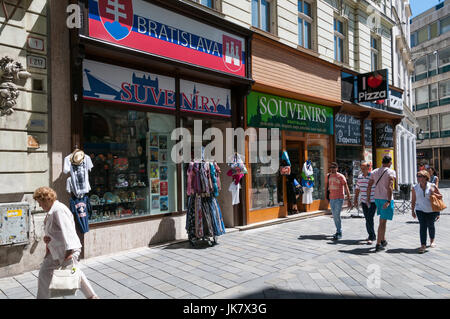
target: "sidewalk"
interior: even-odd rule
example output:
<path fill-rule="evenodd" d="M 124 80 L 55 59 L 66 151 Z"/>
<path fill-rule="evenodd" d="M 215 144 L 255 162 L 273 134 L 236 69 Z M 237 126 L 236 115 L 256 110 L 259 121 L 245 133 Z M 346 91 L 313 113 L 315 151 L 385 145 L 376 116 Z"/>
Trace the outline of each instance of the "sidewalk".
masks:
<path fill-rule="evenodd" d="M 334 230 L 333 219 L 328 215 L 242 231 L 231 232 L 219 237 L 219 244 L 213 247 L 206 246 L 195 249 L 185 242 L 149 248 L 141 248 L 117 254 L 89 259 L 81 262 L 83 270 L 100 297 L 117 299 L 204 298 L 398 298 L 450 298 L 450 218 L 444 214 L 436 225 L 437 231 L 436 241 L 439 246 L 421 255 L 415 253 L 419 243 L 419 224 L 408 214 L 395 216 L 393 222 L 388 222 L 387 237 L 389 244 L 384 252 L 374 253 L 374 246 L 369 246 L 363 241 L 367 236 L 363 219 L 343 216 L 343 239 L 335 243 L 330 240 Z M 15 299 L 36 298 L 38 270 L 17 276 L 0 279 L 0 299 L 10 298 Z M 84 298 L 80 291 L 76 296 L 69 298 Z"/>

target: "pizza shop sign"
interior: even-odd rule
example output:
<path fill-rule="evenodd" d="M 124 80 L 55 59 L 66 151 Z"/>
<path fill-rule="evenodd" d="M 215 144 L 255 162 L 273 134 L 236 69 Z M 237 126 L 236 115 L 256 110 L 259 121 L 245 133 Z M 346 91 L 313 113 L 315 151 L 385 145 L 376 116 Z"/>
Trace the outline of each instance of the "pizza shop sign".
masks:
<path fill-rule="evenodd" d="M 370 102 L 379 100 L 383 100 L 388 98 L 388 70 L 386 69 L 376 71 L 372 72 L 358 75 L 358 102 Z"/>

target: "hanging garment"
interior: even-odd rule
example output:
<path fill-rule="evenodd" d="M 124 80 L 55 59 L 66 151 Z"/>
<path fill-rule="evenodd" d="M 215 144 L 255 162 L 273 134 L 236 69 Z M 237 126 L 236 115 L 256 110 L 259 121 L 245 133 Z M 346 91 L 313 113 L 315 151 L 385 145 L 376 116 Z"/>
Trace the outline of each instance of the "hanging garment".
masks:
<path fill-rule="evenodd" d="M 70 200 L 70 209 L 75 219 L 77 227 L 81 233 L 87 233 L 89 230 L 89 218 L 92 212 L 89 199 L 87 195 L 86 195 L 81 198 L 78 198 L 73 196 Z"/>
<path fill-rule="evenodd" d="M 211 196 L 208 200 L 208 204 L 210 205 L 211 209 L 212 222 L 214 234 L 215 236 L 219 236 L 225 233 L 225 228 L 220 208 L 216 198 L 212 197 Z"/>
<path fill-rule="evenodd" d="M 216 177 L 217 185 L 219 192 L 221 189 L 221 182 L 220 175 L 221 171 L 217 163 L 215 161 L 214 163 L 214 167 L 216 172 Z"/>
<path fill-rule="evenodd" d="M 215 197 L 217 197 L 219 194 L 218 190 L 217 175 L 215 167 L 213 163 L 210 163 L 210 174 L 212 185 L 212 190 Z"/>
<path fill-rule="evenodd" d="M 194 175 L 195 175 L 193 167 L 193 163 L 189 163 L 189 165 L 187 171 L 187 196 L 193 195 L 194 193 L 193 183 Z"/>
<path fill-rule="evenodd" d="M 76 197 L 80 198 L 87 194 L 91 189 L 89 182 L 89 172 L 93 167 L 92 159 L 88 156 L 84 156 L 84 160 L 78 165 L 76 165 L 71 162 L 72 154 L 65 157 L 64 162 L 63 171 L 65 174 L 70 173 L 70 178 L 69 176 L 66 182 L 66 189 L 69 193 L 73 193 Z"/>
<path fill-rule="evenodd" d="M 307 187 L 303 187 L 303 192 L 302 203 L 305 204 L 309 204 L 313 203 L 313 195 L 312 197 L 313 191 L 313 187 L 309 188 Z"/>
<path fill-rule="evenodd" d="M 232 182 L 229 187 L 229 190 L 232 194 L 232 205 L 235 205 L 240 203 L 239 194 L 239 190 L 241 187 L 241 186 L 238 182 L 237 184 L 233 182 Z"/>

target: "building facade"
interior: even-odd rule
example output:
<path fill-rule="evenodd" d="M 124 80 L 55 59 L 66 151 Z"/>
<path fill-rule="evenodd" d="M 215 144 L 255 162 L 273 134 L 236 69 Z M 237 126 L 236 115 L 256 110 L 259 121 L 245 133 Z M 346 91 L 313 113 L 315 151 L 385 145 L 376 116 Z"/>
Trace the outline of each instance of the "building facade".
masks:
<path fill-rule="evenodd" d="M 81 236 L 85 258 L 168 241 L 186 239 L 186 195 L 187 165 L 170 162 L 169 151 L 177 140 L 171 140 L 172 130 L 183 128 L 192 134 L 198 129 L 203 136 L 210 128 L 218 128 L 225 134 L 227 128 L 254 129 L 257 133 L 263 128 L 280 128 L 279 144 L 290 156 L 294 175 L 302 183 L 301 173 L 305 162 L 311 164 L 314 180 L 314 188 L 303 185 L 308 196 L 298 198 L 299 211 L 323 211 L 328 208 L 324 183 L 330 162 L 337 161 L 351 184 L 363 159 L 379 167 L 383 153 L 393 155 L 394 163 L 406 161 L 398 158 L 400 150 L 408 145 L 398 141 L 403 129 L 396 129 L 402 121 L 407 85 L 397 79 L 406 76 L 408 55 L 394 45 L 398 35 L 408 30 L 393 31 L 397 23 L 395 12 L 403 19 L 408 16 L 403 3 L 400 10 L 393 8 L 395 1 L 305 0 L 211 0 L 134 0 L 121 7 L 119 2 L 79 0 L 81 22 L 78 27 L 68 28 L 66 9 L 70 1 L 30 1 L 21 9 L 32 16 L 37 5 L 39 22 L 47 17 L 43 8 L 48 8 L 49 40 L 46 44 L 50 52 L 48 91 L 40 92 L 24 87 L 20 100 L 29 95 L 29 105 L 39 109 L 24 111 L 35 114 L 30 129 L 22 119 L 22 129 L 18 130 L 2 117 L 0 134 L 9 134 L 7 139 L 0 139 L 1 157 L 8 156 L 9 161 L 0 161 L 0 198 L 2 203 L 26 200 L 30 202 L 36 227 L 29 246 L 0 248 L 7 264 L 0 266 L 0 276 L 37 268 L 45 252 L 41 232 L 44 215 L 30 197 L 35 187 L 49 185 L 56 189 L 61 201 L 69 205 L 70 195 L 67 191 L 64 161 L 75 149 L 81 148 L 92 160 L 90 202 L 93 207 L 89 232 Z M 286 216 L 289 212 L 288 178 L 275 171 L 270 174 L 261 174 L 262 163 L 251 163 L 253 139 L 248 136 L 244 153 L 248 173 L 241 181 L 240 203 L 233 206 L 228 186 L 231 182 L 226 163 L 220 163 L 222 189 L 218 198 L 226 227 L 235 227 Z M 40 148 L 15 150 L 9 140 L 19 134 L 24 136 L 33 135 Z M 24 50 L 26 42 L 18 44 L 3 31 L 0 43 L 9 50 Z M 5 23 L 8 29 L 21 19 L 27 23 L 34 20 L 20 16 Z M 35 71 L 27 67 L 33 77 L 48 76 L 44 71 Z M 30 160 L 16 160 L 26 155 L 43 157 Z M 32 32 L 46 40 L 46 34 L 40 30 Z M 369 82 L 374 90 L 362 92 Z M 25 39 L 29 29 L 21 25 Z M 362 100 L 360 92 L 373 98 Z M 402 76 L 397 76 L 397 68 L 403 68 Z M 200 119 L 203 127 L 195 127 Z M 409 129 L 407 122 L 402 127 Z"/>
<path fill-rule="evenodd" d="M 411 48 L 415 69 L 412 79 L 414 113 L 418 123 L 417 162 L 433 166 L 439 173 L 439 179 L 450 179 L 450 149 L 449 124 L 450 114 L 448 110 L 449 106 L 448 91 L 450 80 L 449 66 L 450 62 L 450 23 L 450 1 L 445 1 L 415 17 L 411 21 Z"/>
<path fill-rule="evenodd" d="M 16 3 L 6 1 L 0 9 L 0 90 L 2 91 L 0 101 L 0 203 L 4 205 L 10 203 L 29 202 L 32 213 L 28 218 L 24 210 L 14 215 L 14 208 L 2 207 L 2 213 L 0 251 L 0 276 L 19 273 L 37 267 L 42 260 L 45 248 L 40 240 L 42 236 L 42 224 L 43 214 L 38 212 L 32 198 L 33 191 L 38 187 L 50 184 L 51 164 L 49 153 L 52 143 L 51 124 L 50 120 L 51 108 L 49 103 L 50 73 L 48 4 L 46 0 L 27 0 Z M 26 234 L 24 244 L 16 245 L 15 238 L 21 234 Z M 11 224 L 16 224 L 17 228 L 8 230 Z"/>

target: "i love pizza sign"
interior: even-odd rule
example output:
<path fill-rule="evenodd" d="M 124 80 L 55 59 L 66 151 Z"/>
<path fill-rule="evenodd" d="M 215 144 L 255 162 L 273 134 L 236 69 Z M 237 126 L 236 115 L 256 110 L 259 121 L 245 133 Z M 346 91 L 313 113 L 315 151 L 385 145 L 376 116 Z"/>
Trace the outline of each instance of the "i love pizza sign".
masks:
<path fill-rule="evenodd" d="M 388 69 L 383 69 L 372 72 L 358 75 L 358 102 L 367 102 L 374 101 L 383 100 L 388 98 Z"/>

